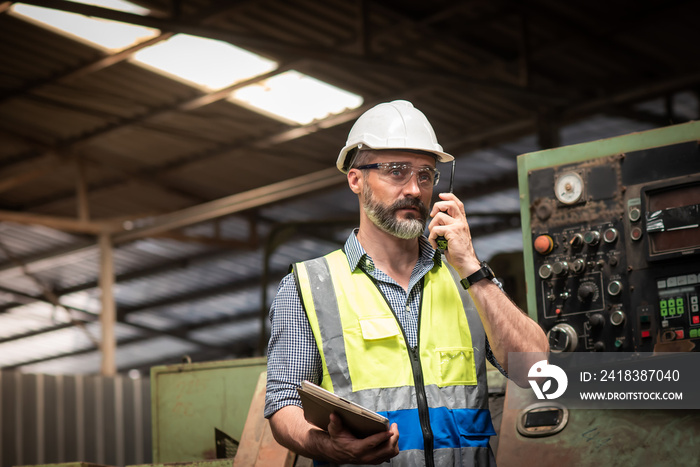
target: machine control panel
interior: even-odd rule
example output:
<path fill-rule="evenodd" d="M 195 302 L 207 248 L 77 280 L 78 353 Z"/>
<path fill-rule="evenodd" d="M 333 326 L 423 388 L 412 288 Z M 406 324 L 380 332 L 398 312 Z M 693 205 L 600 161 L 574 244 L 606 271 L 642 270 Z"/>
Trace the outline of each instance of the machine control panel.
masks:
<path fill-rule="evenodd" d="M 526 261 L 528 281 L 529 306 L 536 305 L 537 320 L 547 333 L 552 352 L 609 351 L 681 351 L 696 350 L 700 340 L 700 169 L 699 133 L 694 140 L 606 154 L 592 143 L 584 143 L 597 156 L 572 158 L 566 147 L 548 151 L 547 156 L 552 164 L 527 171 L 527 187 L 521 185 L 521 198 L 527 198 L 529 218 L 523 223 Z M 537 152 L 519 157 L 536 157 Z"/>

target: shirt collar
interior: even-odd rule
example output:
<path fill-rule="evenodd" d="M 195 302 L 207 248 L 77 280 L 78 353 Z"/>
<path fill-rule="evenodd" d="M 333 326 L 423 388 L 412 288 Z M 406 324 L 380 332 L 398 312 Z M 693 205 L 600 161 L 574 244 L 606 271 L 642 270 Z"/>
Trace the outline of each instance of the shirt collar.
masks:
<path fill-rule="evenodd" d="M 347 258 L 350 269 L 354 272 L 361 263 L 361 261 L 365 261 L 367 266 L 369 265 L 374 266 L 371 258 L 364 249 L 357 238 L 358 229 L 356 228 L 350 234 L 343 248 Z M 436 267 L 442 264 L 440 252 L 432 248 L 427 238 L 423 234 L 419 238 L 419 261 L 424 262 L 432 261 Z"/>

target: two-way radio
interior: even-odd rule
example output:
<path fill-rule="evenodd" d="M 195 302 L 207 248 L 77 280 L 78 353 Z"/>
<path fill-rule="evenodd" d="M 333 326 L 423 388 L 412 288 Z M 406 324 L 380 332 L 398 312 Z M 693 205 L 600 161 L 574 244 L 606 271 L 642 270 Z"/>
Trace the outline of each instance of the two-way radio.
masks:
<path fill-rule="evenodd" d="M 444 251 L 448 250 L 448 243 L 447 239 L 443 236 L 439 236 L 435 239 L 439 250 Z M 453 193 L 453 189 L 455 172 L 455 159 L 453 159 L 452 164 L 450 180 L 449 187 L 449 193 Z"/>

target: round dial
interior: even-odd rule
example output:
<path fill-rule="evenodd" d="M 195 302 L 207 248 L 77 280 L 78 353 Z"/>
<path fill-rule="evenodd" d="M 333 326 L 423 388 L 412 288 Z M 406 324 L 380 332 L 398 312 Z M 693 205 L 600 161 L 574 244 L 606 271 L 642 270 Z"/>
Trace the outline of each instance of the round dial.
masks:
<path fill-rule="evenodd" d="M 574 172 L 569 172 L 560 176 L 555 183 L 555 195 L 559 201 L 565 204 L 573 204 L 577 202 L 581 199 L 583 192 L 583 181 L 580 175 Z"/>

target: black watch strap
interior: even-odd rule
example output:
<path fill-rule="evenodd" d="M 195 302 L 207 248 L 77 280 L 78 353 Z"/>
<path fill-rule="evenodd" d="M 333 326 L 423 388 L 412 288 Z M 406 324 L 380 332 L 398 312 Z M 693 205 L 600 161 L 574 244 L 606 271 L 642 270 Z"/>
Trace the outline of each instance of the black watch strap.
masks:
<path fill-rule="evenodd" d="M 481 268 L 472 274 L 465 278 L 460 281 L 465 290 L 472 286 L 475 283 L 483 279 L 487 279 L 492 280 L 494 276 L 493 272 L 486 262 L 480 262 Z"/>

